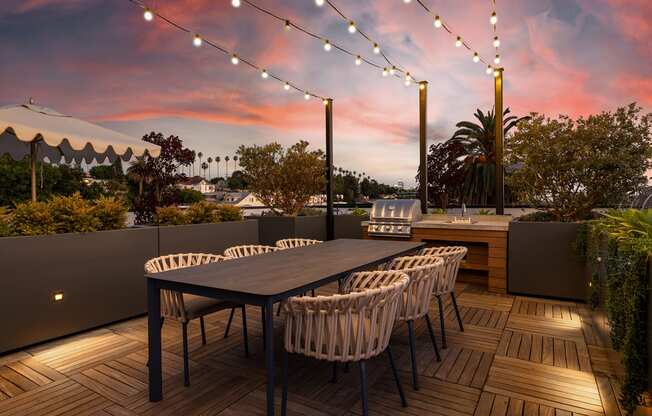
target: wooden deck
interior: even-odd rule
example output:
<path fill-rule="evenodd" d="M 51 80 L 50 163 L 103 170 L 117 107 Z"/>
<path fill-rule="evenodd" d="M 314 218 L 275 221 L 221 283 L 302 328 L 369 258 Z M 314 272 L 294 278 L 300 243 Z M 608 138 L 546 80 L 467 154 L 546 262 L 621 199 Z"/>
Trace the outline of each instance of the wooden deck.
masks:
<path fill-rule="evenodd" d="M 458 299 L 466 331 L 459 332 L 450 304 L 446 306 L 448 349 L 442 351 L 442 362 L 436 361 L 424 322 L 416 325 L 421 390 L 413 391 L 411 387 L 409 350 L 405 325 L 397 327 L 392 342 L 409 404 L 402 409 L 385 357 L 373 360 L 369 365 L 370 413 L 376 415 L 604 415 L 609 416 L 622 415 L 615 399 L 619 393 L 616 372 L 609 364 L 607 343 L 596 334 L 592 313 L 585 306 L 566 302 L 491 294 L 472 286 L 459 284 Z M 148 402 L 147 379 L 146 319 L 136 319 L 0 357 L 0 415 L 114 415 L 264 415 L 265 403 L 264 361 L 259 310 L 251 308 L 248 312 L 251 356 L 244 359 L 238 313 L 229 338 L 223 339 L 228 310 L 207 318 L 208 345 L 202 346 L 198 323 L 193 321 L 190 328 L 191 387 L 185 388 L 182 381 L 181 337 L 180 324 L 166 323 L 163 331 L 164 401 L 157 403 Z M 356 415 L 361 414 L 357 371 L 341 372 L 337 384 L 330 382 L 330 365 L 313 360 L 291 357 L 288 415 Z M 279 352 L 282 317 L 275 322 Z M 439 321 L 434 307 L 431 314 L 434 324 Z M 280 403 L 280 386 L 276 393 Z"/>

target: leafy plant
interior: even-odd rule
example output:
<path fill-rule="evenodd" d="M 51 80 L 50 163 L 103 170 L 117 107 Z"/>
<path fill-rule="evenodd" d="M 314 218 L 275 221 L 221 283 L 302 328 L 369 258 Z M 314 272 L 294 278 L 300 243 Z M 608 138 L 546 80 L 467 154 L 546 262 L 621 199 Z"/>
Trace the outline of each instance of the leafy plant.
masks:
<path fill-rule="evenodd" d="M 177 225 L 183 225 L 188 223 L 186 216 L 180 209 L 174 206 L 170 206 L 166 207 L 159 207 L 156 209 L 155 220 L 155 224 L 160 226 Z"/>
<path fill-rule="evenodd" d="M 357 207 L 350 211 L 351 215 L 352 215 L 364 218 L 369 218 L 369 214 L 366 210 L 362 208 Z"/>
<path fill-rule="evenodd" d="M 493 211 L 492 211 L 488 209 L 480 209 L 477 213 L 477 215 L 494 215 Z"/>
<path fill-rule="evenodd" d="M 188 223 L 193 224 L 198 224 L 219 222 L 220 220 L 219 216 L 216 211 L 218 205 L 203 201 L 198 203 L 193 204 L 187 209 L 185 213 Z"/>
<path fill-rule="evenodd" d="M 94 216 L 93 207 L 89 202 L 83 199 L 79 193 L 68 197 L 64 196 L 55 196 L 48 202 L 47 207 L 53 217 L 55 229 L 55 233 L 84 232 L 90 232 L 98 230 L 100 226 L 100 221 Z"/>
<path fill-rule="evenodd" d="M 606 112 L 575 120 L 563 115 L 555 120 L 534 114 L 532 119 L 521 123 L 518 130 L 508 141 L 507 165 L 517 167 L 506 179 L 510 186 L 524 202 L 551 214 L 556 221 L 574 221 L 589 218 L 593 208 L 601 206 L 616 206 L 647 183 L 646 172 L 650 166 L 652 154 L 652 114 L 643 115 L 641 108 L 632 104 L 613 112 Z"/>
<path fill-rule="evenodd" d="M 220 222 L 235 221 L 239 221 L 243 220 L 242 210 L 238 207 L 229 205 L 217 205 L 215 212 L 216 216 L 218 217 Z"/>
<path fill-rule="evenodd" d="M 11 230 L 9 222 L 10 218 L 9 212 L 7 208 L 5 207 L 0 207 L 0 237 L 3 237 L 11 235 Z"/>
<path fill-rule="evenodd" d="M 114 197 L 101 197 L 94 201 L 93 214 L 96 218 L 98 222 L 98 228 L 102 230 L 114 230 L 124 228 L 126 223 L 128 210 L 125 204 L 120 200 Z"/>
<path fill-rule="evenodd" d="M 10 222 L 11 234 L 25 236 L 44 235 L 56 233 L 56 225 L 53 217 L 46 202 L 40 202 L 27 202 L 17 204 L 11 215 Z"/>

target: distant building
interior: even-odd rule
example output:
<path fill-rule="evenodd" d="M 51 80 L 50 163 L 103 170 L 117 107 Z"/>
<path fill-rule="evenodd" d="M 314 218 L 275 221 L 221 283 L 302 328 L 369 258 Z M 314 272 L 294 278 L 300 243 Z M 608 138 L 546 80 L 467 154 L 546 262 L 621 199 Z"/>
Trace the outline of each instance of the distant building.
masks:
<path fill-rule="evenodd" d="M 178 187 L 182 189 L 191 189 L 199 192 L 203 194 L 215 193 L 215 185 L 210 183 L 203 178 L 199 176 L 194 176 L 178 184 Z"/>

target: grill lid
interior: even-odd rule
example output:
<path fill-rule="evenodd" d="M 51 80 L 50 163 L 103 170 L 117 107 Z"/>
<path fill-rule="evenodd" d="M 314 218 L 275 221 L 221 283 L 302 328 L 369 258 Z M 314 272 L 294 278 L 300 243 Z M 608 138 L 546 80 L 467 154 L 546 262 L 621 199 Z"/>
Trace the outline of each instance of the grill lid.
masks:
<path fill-rule="evenodd" d="M 375 201 L 371 210 L 370 217 L 370 221 L 397 220 L 417 221 L 422 218 L 420 200 L 414 199 L 404 199 L 402 200 L 379 200 Z"/>

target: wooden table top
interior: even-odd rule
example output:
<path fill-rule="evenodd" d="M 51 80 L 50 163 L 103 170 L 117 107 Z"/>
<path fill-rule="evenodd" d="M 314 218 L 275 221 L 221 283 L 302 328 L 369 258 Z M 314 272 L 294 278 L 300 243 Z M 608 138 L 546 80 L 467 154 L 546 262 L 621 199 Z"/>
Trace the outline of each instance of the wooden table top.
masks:
<path fill-rule="evenodd" d="M 171 283 L 192 285 L 227 292 L 232 292 L 264 297 L 275 296 L 322 281 L 326 282 L 348 273 L 362 269 L 370 265 L 380 263 L 423 247 L 425 243 L 400 241 L 384 241 L 353 239 L 338 239 L 315 245 L 296 248 L 193 267 L 146 275 L 147 278 Z"/>

